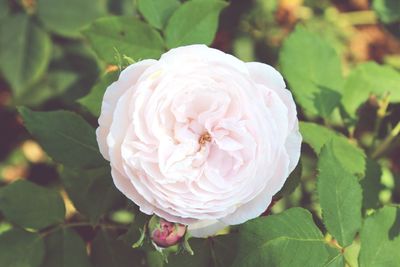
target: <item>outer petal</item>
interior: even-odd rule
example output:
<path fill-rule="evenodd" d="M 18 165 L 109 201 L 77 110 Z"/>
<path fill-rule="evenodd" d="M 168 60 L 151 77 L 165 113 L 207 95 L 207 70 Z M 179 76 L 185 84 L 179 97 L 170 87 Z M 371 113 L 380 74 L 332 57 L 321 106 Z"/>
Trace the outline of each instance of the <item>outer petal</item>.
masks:
<path fill-rule="evenodd" d="M 191 236 L 196 237 L 206 237 L 211 236 L 215 234 L 219 231 L 223 229 L 229 225 L 217 220 L 203 220 L 192 224 L 188 225 L 188 230 Z"/>
<path fill-rule="evenodd" d="M 237 209 L 234 213 L 220 220 L 224 223 L 230 225 L 240 224 L 257 217 L 261 215 L 265 210 L 271 202 L 272 196 L 281 189 L 285 181 L 289 174 L 288 169 L 289 162 L 289 158 L 286 152 L 282 151 L 279 158 L 277 160 L 277 164 L 275 170 L 271 170 L 274 172 L 274 175 L 263 190 L 253 199 L 249 202 L 244 204 Z"/>
<path fill-rule="evenodd" d="M 290 159 L 289 172 L 293 171 L 299 160 L 302 137 L 299 131 L 296 107 L 292 95 L 289 90 L 285 89 L 286 87 L 285 83 L 281 74 L 272 67 L 266 64 L 255 62 L 246 63 L 252 78 L 256 83 L 259 83 L 275 91 L 286 105 L 288 109 L 289 129 L 289 133 L 286 140 L 285 147 Z"/>
<path fill-rule="evenodd" d="M 299 161 L 301 150 L 302 137 L 299 131 L 298 123 L 296 120 L 295 125 L 293 131 L 291 132 L 287 138 L 285 145 L 285 147 L 290 159 L 289 168 L 289 173 L 292 172 L 297 165 Z"/>
<path fill-rule="evenodd" d="M 108 147 L 106 142 L 107 136 L 109 132 L 112 121 L 113 114 L 116 108 L 116 105 L 121 95 L 133 85 L 134 85 L 140 76 L 146 69 L 157 61 L 155 60 L 144 60 L 129 66 L 121 72 L 118 80 L 110 85 L 106 90 L 105 94 L 104 94 L 100 116 L 98 120 L 99 126 L 96 131 L 97 140 L 99 147 L 101 153 L 105 159 L 109 160 Z"/>

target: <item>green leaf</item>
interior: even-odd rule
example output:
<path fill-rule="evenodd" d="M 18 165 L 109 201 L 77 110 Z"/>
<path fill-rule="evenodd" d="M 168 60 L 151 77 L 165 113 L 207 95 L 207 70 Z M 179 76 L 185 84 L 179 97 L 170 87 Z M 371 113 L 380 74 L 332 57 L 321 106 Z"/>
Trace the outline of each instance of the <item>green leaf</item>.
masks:
<path fill-rule="evenodd" d="M 86 252 L 86 245 L 80 237 L 76 232 L 67 228 L 64 228 L 52 233 L 45 238 L 46 255 L 43 263 L 40 267 L 90 267 L 91 265 L 88 256 Z"/>
<path fill-rule="evenodd" d="M 104 96 L 104 94 L 108 86 L 109 86 L 115 81 L 118 79 L 119 72 L 110 72 L 112 73 L 108 73 L 104 76 L 98 82 L 91 90 L 89 94 L 78 100 L 79 103 L 83 106 L 88 109 L 91 114 L 96 117 L 96 118 L 100 116 L 101 110 L 102 101 Z"/>
<path fill-rule="evenodd" d="M 112 209 L 119 202 L 123 199 L 121 194 L 115 187 L 112 180 L 110 166 L 88 170 L 82 170 L 64 169 L 61 178 L 64 186 L 75 207 L 76 207 L 79 212 L 88 217 L 93 224 L 97 223 L 101 217 Z"/>
<path fill-rule="evenodd" d="M 194 44 L 203 44 L 210 45 L 214 38 L 218 25 L 218 21 L 219 15 L 222 9 L 227 6 L 227 3 L 219 0 L 191 0 L 181 5 L 171 17 L 166 27 L 165 32 L 166 43 L 169 48 L 174 48 L 180 46 Z"/>
<path fill-rule="evenodd" d="M 63 200 L 58 192 L 45 188 L 24 180 L 20 180 L 0 189 L 0 208 L 7 219 L 25 228 L 40 229 L 63 221 L 65 214 L 65 208 Z"/>
<path fill-rule="evenodd" d="M 335 149 L 337 143 L 333 140 L 325 145 L 322 149 L 319 157 L 318 166 L 319 171 L 317 188 L 321 207 L 323 220 L 328 232 L 332 234 L 341 246 L 345 247 L 351 244 L 361 225 L 362 190 L 360 185 L 356 176 L 348 172 L 343 168 L 341 163 L 336 156 Z"/>
<path fill-rule="evenodd" d="M 382 22 L 386 23 L 392 23 L 398 21 L 400 21 L 400 1 L 396 0 L 373 0 L 372 4 L 372 8 L 373 8 Z"/>
<path fill-rule="evenodd" d="M 381 183 L 382 170 L 379 164 L 371 159 L 367 159 L 366 169 L 366 173 L 364 178 L 360 182 L 363 192 L 363 209 L 374 209 L 378 208 L 380 203 L 379 196 L 380 191 L 384 189 L 384 187 Z"/>
<path fill-rule="evenodd" d="M 369 96 L 373 94 L 378 97 L 382 97 L 389 92 L 389 98 L 390 102 L 400 102 L 400 74 L 391 67 L 379 65 L 373 62 L 368 62 L 366 63 L 360 64 L 354 69 L 352 71 L 346 80 L 342 98 L 342 104 L 349 115 L 354 118 L 360 105 L 367 101 Z"/>
<path fill-rule="evenodd" d="M 341 253 L 337 253 L 333 258 L 329 259 L 327 263 L 323 266 L 326 267 L 345 267 L 345 261 L 344 257 Z"/>
<path fill-rule="evenodd" d="M 140 60 L 150 58 L 157 58 L 162 54 L 164 49 L 163 45 L 163 41 L 159 33 L 153 29 L 147 24 L 142 22 L 137 19 L 130 17 L 104 17 L 106 18 L 101 18 L 92 23 L 83 33 L 89 40 L 92 47 L 99 57 L 110 64 L 119 64 L 118 53 L 121 57 L 125 55 L 135 60 Z"/>
<path fill-rule="evenodd" d="M 106 163 L 99 152 L 94 129 L 81 117 L 73 112 L 65 111 L 35 112 L 21 106 L 19 111 L 24 121 L 25 126 L 28 130 L 39 142 L 50 156 L 56 161 L 72 167 L 91 167 L 102 166 Z"/>
<path fill-rule="evenodd" d="M 58 34 L 68 37 L 79 37 L 79 31 L 86 25 L 105 13 L 105 1 L 93 0 L 87 0 L 83 1 L 79 0 L 37 0 L 37 15 L 46 28 Z"/>
<path fill-rule="evenodd" d="M 170 17 L 179 6 L 180 2 L 177 0 L 138 0 L 138 8 L 141 13 L 144 17 L 149 23 L 149 24 L 158 29 L 163 29 L 167 22 Z"/>
<path fill-rule="evenodd" d="M 349 140 L 343 135 L 339 134 L 332 130 L 317 124 L 308 122 L 300 122 L 300 131 L 303 137 L 303 142 L 308 143 L 317 155 L 318 155 L 325 144 L 332 139 L 334 139 L 336 145 L 334 149 L 335 154 L 338 160 L 345 169 L 349 172 L 358 176 L 363 177 L 365 172 L 365 153 L 359 148 L 355 145 L 349 142 Z"/>
<path fill-rule="evenodd" d="M 4 18 L 8 15 L 10 11 L 10 7 L 8 1 L 9 0 L 0 0 L 0 20 Z"/>
<path fill-rule="evenodd" d="M 116 239 L 116 237 L 113 233 L 105 231 L 103 228 L 97 234 L 92 243 L 92 248 L 91 257 L 93 266 L 100 267 L 108 267 L 112 266 L 119 267 L 126 267 L 139 266 L 142 261 L 143 261 L 145 256 L 144 253 L 136 249 L 134 249 L 129 246 L 122 241 Z"/>
<path fill-rule="evenodd" d="M 400 259 L 400 207 L 391 207 L 387 206 L 379 210 L 374 214 L 366 219 L 364 223 L 360 234 L 361 242 L 360 256 L 359 257 L 360 266 L 365 267 L 394 267 L 399 265 Z"/>
<path fill-rule="evenodd" d="M 28 232 L 21 229 L 13 229 L 0 235 L 0 266 L 9 267 L 39 267 L 42 261 L 44 254 L 44 246 L 43 241 L 39 235 L 40 234 Z"/>
<path fill-rule="evenodd" d="M 343 86 L 343 82 L 340 58 L 333 47 L 327 42 L 320 38 L 318 34 L 310 32 L 302 26 L 298 26 L 295 30 L 285 41 L 281 50 L 279 60 L 284 77 L 288 80 L 291 90 L 299 104 L 304 108 L 306 112 L 312 115 L 319 115 L 327 117 L 339 103 L 340 95 Z"/>
<path fill-rule="evenodd" d="M 51 42 L 49 36 L 41 29 L 26 15 L 10 15 L 2 20 L 0 27 L 0 68 L 2 73 L 11 86 L 15 96 L 19 96 L 25 91 L 26 87 L 39 80 L 46 70 L 50 59 L 51 51 Z"/>
<path fill-rule="evenodd" d="M 235 267 L 239 267 L 244 266 L 248 267 L 271 266 L 277 267 L 310 266 L 323 266 L 329 256 L 322 234 L 314 223 L 311 214 L 306 210 L 299 208 L 292 208 L 280 214 L 254 219 L 242 225 L 239 230 L 238 253 L 233 265 Z"/>

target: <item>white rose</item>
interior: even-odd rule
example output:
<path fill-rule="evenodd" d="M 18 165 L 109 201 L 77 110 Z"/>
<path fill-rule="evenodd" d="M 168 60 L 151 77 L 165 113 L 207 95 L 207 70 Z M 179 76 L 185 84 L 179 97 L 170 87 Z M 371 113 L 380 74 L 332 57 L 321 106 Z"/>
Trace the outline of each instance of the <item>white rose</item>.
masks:
<path fill-rule="evenodd" d="M 274 194 L 280 190 L 289 174 L 299 161 L 301 141 L 295 105 L 291 93 L 286 89 L 282 76 L 271 66 L 257 62 L 245 63 L 230 55 L 203 45 L 191 45 L 170 50 L 158 60 L 144 60 L 131 65 L 121 72 L 119 79 L 108 87 L 104 96 L 97 134 L 97 140 L 102 154 L 111 164 L 113 180 L 117 188 L 140 207 L 141 211 L 147 214 L 155 214 L 169 221 L 186 224 L 192 235 L 200 237 L 210 235 L 227 225 L 239 224 L 258 216 L 267 208 Z"/>

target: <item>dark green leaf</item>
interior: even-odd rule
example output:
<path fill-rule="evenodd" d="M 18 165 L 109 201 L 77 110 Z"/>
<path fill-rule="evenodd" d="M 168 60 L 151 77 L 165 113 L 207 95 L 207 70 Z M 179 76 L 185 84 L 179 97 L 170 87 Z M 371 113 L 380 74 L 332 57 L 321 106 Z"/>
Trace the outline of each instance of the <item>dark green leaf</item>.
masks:
<path fill-rule="evenodd" d="M 163 29 L 166 24 L 168 20 L 174 11 L 179 7 L 180 3 L 178 0 L 138 0 L 138 9 L 149 23 L 149 24 L 158 29 Z"/>
<path fill-rule="evenodd" d="M 56 161 L 72 167 L 85 167 L 102 166 L 105 162 L 99 152 L 95 135 L 95 130 L 81 117 L 73 112 L 65 111 L 37 112 L 32 111 L 26 108 L 20 107 L 19 111 L 23 118 L 25 126 L 32 135 L 37 138 L 39 142 L 50 156 Z"/>
<path fill-rule="evenodd" d="M 187 2 L 186 2 L 179 7 L 171 17 L 166 27 L 165 33 L 166 43 L 169 48 L 192 44 L 203 44 L 210 45 L 212 42 L 218 26 L 218 19 L 221 11 L 228 3 L 217 0 L 192 0 Z"/>
<path fill-rule="evenodd" d="M 82 98 L 78 100 L 78 102 L 90 111 L 93 116 L 98 117 L 100 116 L 102 102 L 104 94 L 108 86 L 113 82 L 117 80 L 118 78 L 119 72 L 111 72 L 102 77 L 98 83 L 92 88 L 89 94 Z"/>
<path fill-rule="evenodd" d="M 26 15 L 10 15 L 2 20 L 0 27 L 0 68 L 4 76 L 11 85 L 16 98 L 24 92 L 26 87 L 37 81 L 45 72 L 50 59 L 51 49 L 51 42 L 49 36 L 42 30 Z"/>
<path fill-rule="evenodd" d="M 91 265 L 86 250 L 85 244 L 78 234 L 74 231 L 67 228 L 64 228 L 52 233 L 45 238 L 46 255 L 43 263 L 40 267 L 90 267 Z"/>
<path fill-rule="evenodd" d="M 176 255 L 170 255 L 168 258 L 168 263 L 163 266 L 170 267 L 179 267 L 184 266 L 199 267 L 212 267 L 211 262 L 211 257 L 210 244 L 208 239 L 191 238 L 189 242 L 191 247 L 194 252 L 194 255 L 190 255 L 189 253 L 185 252 L 180 253 Z"/>
<path fill-rule="evenodd" d="M 363 191 L 363 209 L 375 209 L 379 207 L 379 195 L 380 191 L 384 189 L 383 185 L 381 183 L 381 179 L 382 171 L 380 165 L 376 162 L 370 159 L 367 159 L 366 169 L 366 173 L 364 178 L 360 181 Z"/>
<path fill-rule="evenodd" d="M 121 267 L 144 266 L 143 263 L 145 255 L 140 251 L 131 247 L 123 242 L 124 241 L 117 240 L 115 235 L 102 229 L 97 234 L 92 243 L 92 250 L 91 257 L 93 266 L 98 267 L 112 267 L 110 266 Z"/>
<path fill-rule="evenodd" d="M 101 18 L 92 23 L 89 28 L 85 29 L 83 33 L 89 40 L 93 48 L 99 57 L 110 64 L 119 64 L 121 63 L 119 58 L 125 55 L 135 60 L 140 60 L 150 58 L 158 58 L 163 52 L 163 41 L 159 33 L 146 24 L 132 17 L 104 17 L 106 18 Z"/>
<path fill-rule="evenodd" d="M 318 35 L 310 32 L 302 26 L 298 26 L 294 32 L 285 40 L 283 47 L 281 51 L 279 60 L 284 77 L 288 80 L 290 87 L 300 105 L 311 115 L 316 115 L 329 116 L 332 111 L 337 105 L 343 85 L 343 82 L 340 57 L 337 54 L 333 47 Z"/>
<path fill-rule="evenodd" d="M 400 1 L 396 0 L 373 0 L 373 2 L 372 6 L 375 11 L 382 22 L 386 23 L 392 23 L 398 21 L 400 21 Z"/>
<path fill-rule="evenodd" d="M 7 219 L 25 228 L 41 229 L 50 225 L 62 222 L 64 220 L 65 212 L 64 202 L 58 192 L 45 188 L 24 180 L 20 180 L 0 189 L 0 208 Z"/>
<path fill-rule="evenodd" d="M 387 206 L 379 210 L 374 214 L 366 219 L 364 223 L 360 234 L 361 242 L 360 256 L 359 257 L 360 266 L 365 267 L 394 267 L 399 266 L 400 260 L 400 207 L 391 207 Z"/>
<path fill-rule="evenodd" d="M 89 218 L 90 221 L 95 224 L 101 217 L 112 209 L 116 204 L 122 200 L 122 195 L 115 187 L 112 180 L 110 168 L 108 166 L 102 168 L 87 170 L 80 170 L 64 169 L 61 178 L 67 192 L 78 211 Z"/>
<path fill-rule="evenodd" d="M 189 242 L 194 254 L 192 255 L 186 252 L 181 252 L 177 254 L 170 254 L 168 257 L 168 263 L 162 263 L 162 255 L 158 252 L 150 252 L 147 257 L 149 262 L 150 267 L 182 267 L 186 266 L 195 267 L 224 267 L 231 266 L 236 255 L 237 239 L 237 233 L 229 233 L 231 234 L 215 236 L 211 238 L 204 239 L 200 238 L 191 238 Z"/>
<path fill-rule="evenodd" d="M 297 266 L 323 266 L 329 256 L 322 234 L 314 223 L 311 214 L 306 210 L 299 208 L 292 208 L 280 214 L 257 218 L 242 225 L 239 230 L 238 252 L 233 266 L 238 267 L 244 266 L 249 267 L 269 266 L 280 267 L 286 266 L 290 267 Z"/>
<path fill-rule="evenodd" d="M 317 186 L 324 224 L 329 232 L 333 235 L 341 246 L 345 247 L 351 244 L 355 235 L 361 226 L 362 191 L 359 183 L 357 177 L 345 170 L 336 155 L 335 151 L 336 141 L 332 140 L 325 145 L 322 149 L 319 157 L 318 166 L 319 171 L 318 178 L 318 184 Z"/>
<path fill-rule="evenodd" d="M 56 70 L 54 71 L 50 71 L 37 83 L 27 89 L 16 101 L 20 105 L 37 106 L 50 99 L 61 95 L 67 91 L 78 79 L 78 74 L 70 71 Z"/>
<path fill-rule="evenodd" d="M 37 13 L 39 18 L 48 29 L 58 34 L 69 37 L 77 37 L 82 27 L 91 22 L 100 16 L 105 14 L 105 8 L 104 1 L 94 0 L 38 0 L 37 3 Z"/>
<path fill-rule="evenodd" d="M 354 69 L 346 80 L 342 98 L 342 102 L 345 109 L 350 116 L 354 117 L 356 116 L 356 112 L 360 105 L 367 101 L 369 96 L 373 94 L 380 98 L 389 92 L 389 98 L 390 102 L 400 102 L 400 74 L 390 67 L 388 66 L 383 66 L 373 62 L 366 63 L 360 64 Z"/>
<path fill-rule="evenodd" d="M 289 195 L 295 191 L 300 182 L 302 173 L 302 166 L 300 162 L 299 163 L 293 171 L 289 176 L 285 182 L 284 187 L 283 185 L 282 189 L 274 196 L 278 198 L 283 197 Z"/>
<path fill-rule="evenodd" d="M 303 142 L 309 144 L 316 154 L 320 153 L 321 149 L 326 143 L 332 139 L 334 139 L 336 145 L 334 149 L 336 157 L 343 167 L 349 172 L 357 175 L 361 177 L 365 174 L 365 155 L 363 151 L 355 145 L 351 143 L 347 138 L 339 134 L 332 130 L 317 124 L 308 122 L 300 122 L 300 130 L 303 137 Z"/>
<path fill-rule="evenodd" d="M 44 254 L 44 246 L 43 241 L 40 236 L 36 233 L 27 232 L 21 229 L 13 229 L 0 235 L 0 266 L 9 267 L 39 267 L 42 261 Z"/>

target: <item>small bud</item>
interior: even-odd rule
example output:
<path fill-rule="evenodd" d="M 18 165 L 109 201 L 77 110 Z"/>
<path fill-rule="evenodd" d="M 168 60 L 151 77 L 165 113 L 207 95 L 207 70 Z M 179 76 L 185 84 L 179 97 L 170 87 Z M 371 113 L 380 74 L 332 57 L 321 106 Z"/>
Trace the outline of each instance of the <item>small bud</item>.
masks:
<path fill-rule="evenodd" d="M 149 230 L 151 237 L 152 241 L 158 246 L 163 247 L 169 247 L 178 244 L 186 233 L 186 226 L 181 224 L 176 223 L 172 223 L 160 218 L 153 216 L 149 223 Z"/>

